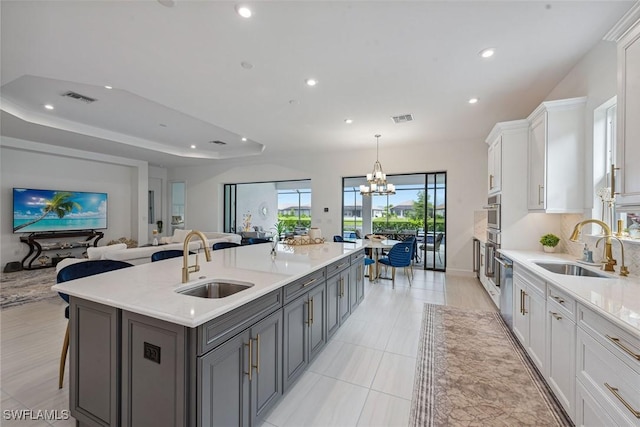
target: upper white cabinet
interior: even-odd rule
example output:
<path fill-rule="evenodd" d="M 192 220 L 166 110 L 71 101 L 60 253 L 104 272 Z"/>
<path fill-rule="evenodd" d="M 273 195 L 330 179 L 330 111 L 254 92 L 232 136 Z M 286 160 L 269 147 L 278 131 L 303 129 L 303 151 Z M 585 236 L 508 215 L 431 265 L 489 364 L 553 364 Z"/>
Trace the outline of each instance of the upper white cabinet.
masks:
<path fill-rule="evenodd" d="M 501 190 L 502 174 L 502 135 L 498 135 L 493 141 L 489 141 L 488 156 L 488 195 L 498 194 Z"/>
<path fill-rule="evenodd" d="M 616 165 L 619 169 L 615 171 L 613 182 L 617 193 L 616 202 L 619 208 L 640 207 L 640 69 L 640 21 L 638 21 L 618 40 L 618 95 L 617 114 L 618 118 L 617 129 Z"/>
<path fill-rule="evenodd" d="M 552 213 L 582 213 L 584 208 L 584 126 L 586 97 L 544 102 L 528 117 L 529 124 L 528 157 L 528 210 Z"/>

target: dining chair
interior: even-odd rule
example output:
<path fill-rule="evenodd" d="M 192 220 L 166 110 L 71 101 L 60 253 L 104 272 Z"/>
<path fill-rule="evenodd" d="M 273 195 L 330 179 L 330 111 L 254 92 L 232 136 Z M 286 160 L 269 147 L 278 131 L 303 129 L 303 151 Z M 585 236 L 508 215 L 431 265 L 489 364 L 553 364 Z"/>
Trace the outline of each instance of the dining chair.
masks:
<path fill-rule="evenodd" d="M 173 249 L 171 250 L 166 250 L 160 251 L 153 253 L 151 257 L 151 261 L 154 262 L 172 258 L 182 257 L 184 254 L 183 250 Z M 189 254 L 193 254 L 193 252 L 189 252 Z"/>
<path fill-rule="evenodd" d="M 273 241 L 269 239 L 259 238 L 249 238 L 248 240 L 248 244 L 255 244 L 270 243 Z"/>
<path fill-rule="evenodd" d="M 342 236 L 338 235 L 334 235 L 333 237 L 333 241 L 336 242 L 344 242 L 344 240 Z"/>
<path fill-rule="evenodd" d="M 378 262 L 388 267 L 392 266 L 392 287 L 395 288 L 395 275 L 396 267 L 403 267 L 408 278 L 410 286 L 412 285 L 411 278 L 411 268 L 412 242 L 408 242 L 404 242 L 396 243 L 390 250 L 386 256 L 378 259 Z"/>
<path fill-rule="evenodd" d="M 236 247 L 241 245 L 237 243 L 233 242 L 218 242 L 213 244 L 212 249 L 213 251 L 218 250 Z"/>
<path fill-rule="evenodd" d="M 427 243 L 420 246 L 420 249 L 423 250 L 429 251 L 433 251 L 437 252 L 439 260 L 442 263 L 440 248 L 444 235 L 443 233 L 438 233 L 435 238 L 433 242 L 434 243 Z"/>
<path fill-rule="evenodd" d="M 71 264 L 61 269 L 57 274 L 56 281 L 60 283 L 119 269 L 130 267 L 133 265 L 124 261 L 110 260 L 89 260 L 87 261 Z M 59 389 L 63 388 L 62 387 L 67 354 L 69 346 L 70 326 L 68 322 L 67 326 L 61 355 L 59 375 Z M 69 295 L 64 293 L 59 292 L 60 297 L 69 304 Z M 69 314 L 70 310 L 69 305 L 65 309 L 65 318 L 69 319 Z"/>

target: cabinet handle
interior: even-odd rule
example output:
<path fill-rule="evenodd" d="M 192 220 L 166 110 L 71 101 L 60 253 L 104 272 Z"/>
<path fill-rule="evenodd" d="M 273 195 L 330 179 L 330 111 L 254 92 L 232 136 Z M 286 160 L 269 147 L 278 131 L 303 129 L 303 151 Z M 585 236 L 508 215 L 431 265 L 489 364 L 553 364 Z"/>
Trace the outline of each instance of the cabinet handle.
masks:
<path fill-rule="evenodd" d="M 314 319 L 314 305 L 313 296 L 310 300 L 309 306 L 310 316 L 310 325 L 313 325 Z"/>
<path fill-rule="evenodd" d="M 520 311 L 523 316 L 526 313 L 524 307 L 525 302 L 524 300 L 525 296 L 525 292 L 521 289 L 520 292 Z"/>
<path fill-rule="evenodd" d="M 611 173 L 610 171 L 611 179 L 611 198 L 615 198 L 615 194 L 621 194 L 615 190 L 616 183 L 615 182 L 615 170 L 620 170 L 619 166 L 617 169 L 615 166 L 615 164 L 611 164 Z"/>
<path fill-rule="evenodd" d="M 342 263 L 335 268 L 337 270 L 338 270 L 347 265 L 346 263 Z"/>
<path fill-rule="evenodd" d="M 551 297 L 557 301 L 558 303 L 563 304 L 564 304 L 565 300 L 559 297 L 551 295 Z"/>
<path fill-rule="evenodd" d="M 315 282 L 316 280 L 316 278 L 315 278 L 311 279 L 311 280 L 307 282 L 302 285 L 303 288 Z"/>
<path fill-rule="evenodd" d="M 248 361 L 248 372 L 244 372 L 248 377 L 249 381 L 252 381 L 252 341 L 253 341 L 250 337 L 248 344 L 243 344 L 248 347 L 249 358 Z"/>
<path fill-rule="evenodd" d="M 628 348 L 623 344 L 622 343 L 619 338 L 612 337 L 608 335 L 606 335 L 606 339 L 607 338 L 629 355 L 637 360 L 640 360 L 640 354 L 638 354 L 634 352 Z"/>
<path fill-rule="evenodd" d="M 544 187 L 543 185 L 538 185 L 538 205 L 542 205 L 543 203 L 543 201 L 541 195 L 541 190 L 545 188 Z"/>
<path fill-rule="evenodd" d="M 522 291 L 522 311 L 523 315 L 527 314 L 528 312 L 526 309 L 526 297 L 527 295 L 525 291 Z"/>
<path fill-rule="evenodd" d="M 307 307 L 307 318 L 306 322 L 309 326 L 311 323 L 311 310 L 310 303 L 309 301 L 305 301 L 304 303 Z"/>
<path fill-rule="evenodd" d="M 558 313 L 552 312 L 551 311 L 549 312 L 556 320 L 560 320 L 562 319 L 562 315 L 561 317 Z"/>
<path fill-rule="evenodd" d="M 635 409 L 618 393 L 619 389 L 611 386 L 607 383 L 603 383 L 611 393 L 630 411 L 636 418 L 640 419 L 640 411 L 639 411 Z"/>
<path fill-rule="evenodd" d="M 493 179 L 494 177 L 491 173 L 489 176 L 489 188 L 492 189 L 493 187 Z"/>
<path fill-rule="evenodd" d="M 342 276 L 340 279 L 340 298 L 344 297 L 344 279 Z"/>
<path fill-rule="evenodd" d="M 261 335 L 257 334 L 256 341 L 256 364 L 252 366 L 255 368 L 256 368 L 256 373 L 259 374 L 260 364 L 260 336 Z"/>

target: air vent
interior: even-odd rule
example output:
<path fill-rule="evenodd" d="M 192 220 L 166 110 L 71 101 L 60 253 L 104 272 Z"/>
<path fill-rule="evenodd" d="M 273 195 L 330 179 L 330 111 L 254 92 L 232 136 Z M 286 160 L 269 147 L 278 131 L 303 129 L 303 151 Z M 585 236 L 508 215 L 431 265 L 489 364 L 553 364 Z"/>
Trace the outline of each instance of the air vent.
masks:
<path fill-rule="evenodd" d="M 80 94 L 72 91 L 69 91 L 61 95 L 64 97 L 67 97 L 80 101 L 84 102 L 88 104 L 92 103 L 96 101 L 96 99 L 86 96 Z"/>
<path fill-rule="evenodd" d="M 404 114 L 406 115 L 401 115 L 392 117 L 392 120 L 397 124 L 406 122 L 413 121 L 413 117 L 412 114 Z"/>
<path fill-rule="evenodd" d="M 227 145 L 227 143 L 222 141 L 216 140 L 212 141 L 210 141 L 208 142 L 212 144 L 223 145 Z"/>

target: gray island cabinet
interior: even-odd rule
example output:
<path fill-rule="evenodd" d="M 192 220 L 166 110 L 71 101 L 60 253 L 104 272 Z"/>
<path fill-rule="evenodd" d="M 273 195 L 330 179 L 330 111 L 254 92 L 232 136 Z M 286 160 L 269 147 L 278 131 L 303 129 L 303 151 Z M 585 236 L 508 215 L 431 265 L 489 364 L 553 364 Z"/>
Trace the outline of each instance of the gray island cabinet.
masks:
<path fill-rule="evenodd" d="M 359 248 L 307 274 L 197 326 L 190 327 L 71 295 L 70 408 L 79 426 L 121 426 L 131 427 L 155 425 L 200 427 L 211 426 L 255 426 L 302 374 L 310 362 L 324 347 L 329 337 L 330 321 L 333 333 L 364 298 L 363 252 Z"/>

